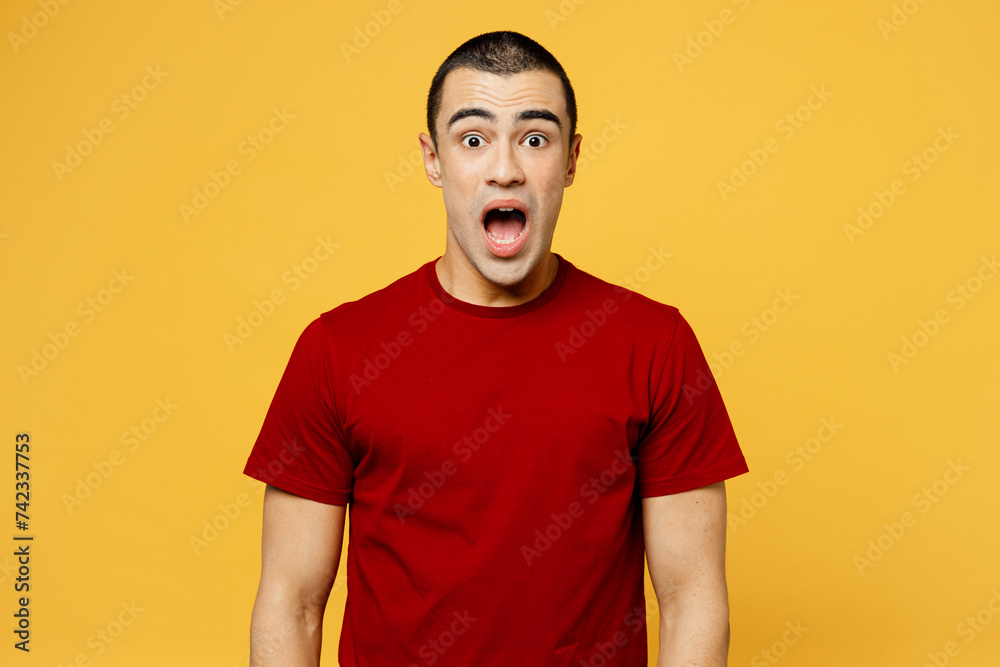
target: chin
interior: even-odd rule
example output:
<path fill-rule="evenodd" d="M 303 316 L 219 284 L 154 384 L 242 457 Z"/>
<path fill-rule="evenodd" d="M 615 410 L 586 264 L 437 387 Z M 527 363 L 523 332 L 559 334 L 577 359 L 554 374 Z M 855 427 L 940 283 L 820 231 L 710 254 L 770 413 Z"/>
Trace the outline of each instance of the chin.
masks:
<path fill-rule="evenodd" d="M 523 282 L 537 266 L 539 262 L 537 258 L 524 251 L 511 258 L 499 258 L 487 252 L 482 265 L 476 267 L 486 280 L 500 287 L 513 287 Z"/>

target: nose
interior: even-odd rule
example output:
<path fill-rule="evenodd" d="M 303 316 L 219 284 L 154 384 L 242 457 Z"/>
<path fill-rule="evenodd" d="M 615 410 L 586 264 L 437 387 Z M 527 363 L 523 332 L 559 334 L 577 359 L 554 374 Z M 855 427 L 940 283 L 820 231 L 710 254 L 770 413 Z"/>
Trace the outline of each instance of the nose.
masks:
<path fill-rule="evenodd" d="M 485 176 L 488 185 L 507 186 L 524 183 L 524 173 L 521 167 L 516 149 L 509 142 L 501 141 L 494 144 Z"/>

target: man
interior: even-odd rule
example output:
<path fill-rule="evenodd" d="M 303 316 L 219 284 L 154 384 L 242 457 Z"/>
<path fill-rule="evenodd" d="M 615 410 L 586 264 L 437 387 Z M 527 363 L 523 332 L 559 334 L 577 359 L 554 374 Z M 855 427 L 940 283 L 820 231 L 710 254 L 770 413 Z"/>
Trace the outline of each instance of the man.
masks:
<path fill-rule="evenodd" d="M 347 601 L 338 654 L 340 665 L 409 667 L 426 665 L 637 666 L 647 664 L 643 559 L 645 554 L 660 610 L 660 666 L 726 665 L 729 635 L 725 564 L 725 480 L 748 469 L 697 339 L 677 310 L 589 275 L 550 250 L 564 188 L 573 183 L 580 146 L 573 90 L 560 64 L 538 44 L 517 33 L 499 32 L 473 38 L 450 55 L 434 77 L 427 105 L 429 134 L 420 135 L 427 177 L 442 190 L 448 222 L 444 254 L 383 289 L 323 314 L 306 328 L 293 351 L 244 472 L 265 482 L 262 575 L 251 623 L 251 665 L 319 665 L 323 614 L 339 563 L 347 506 L 351 514 L 347 560 Z"/>

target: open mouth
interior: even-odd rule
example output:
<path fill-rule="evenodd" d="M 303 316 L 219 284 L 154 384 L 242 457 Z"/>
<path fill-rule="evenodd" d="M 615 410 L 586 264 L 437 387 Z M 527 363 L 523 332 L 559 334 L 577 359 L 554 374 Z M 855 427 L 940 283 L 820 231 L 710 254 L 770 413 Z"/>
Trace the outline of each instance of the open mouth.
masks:
<path fill-rule="evenodd" d="M 487 236 L 493 241 L 501 246 L 513 244 L 523 235 L 526 225 L 526 217 L 523 211 L 512 207 L 504 207 L 488 210 L 484 218 L 484 225 Z"/>

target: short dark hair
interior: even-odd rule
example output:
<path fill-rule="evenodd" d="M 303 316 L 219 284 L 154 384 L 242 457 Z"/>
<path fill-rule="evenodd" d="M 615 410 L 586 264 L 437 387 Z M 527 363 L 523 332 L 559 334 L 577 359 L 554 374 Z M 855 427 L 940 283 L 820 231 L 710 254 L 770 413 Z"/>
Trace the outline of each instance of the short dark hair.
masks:
<path fill-rule="evenodd" d="M 539 70 L 547 71 L 559 77 L 563 88 L 570 125 L 570 139 L 576 134 L 577 111 L 574 91 L 564 69 L 551 53 L 535 41 L 519 33 L 510 31 L 496 31 L 479 35 L 465 42 L 449 55 L 438 69 L 432 81 L 427 100 L 427 120 L 429 132 L 436 147 L 437 139 L 435 122 L 440 108 L 445 78 L 454 69 L 464 67 L 501 76 L 509 76 L 523 72 Z"/>

